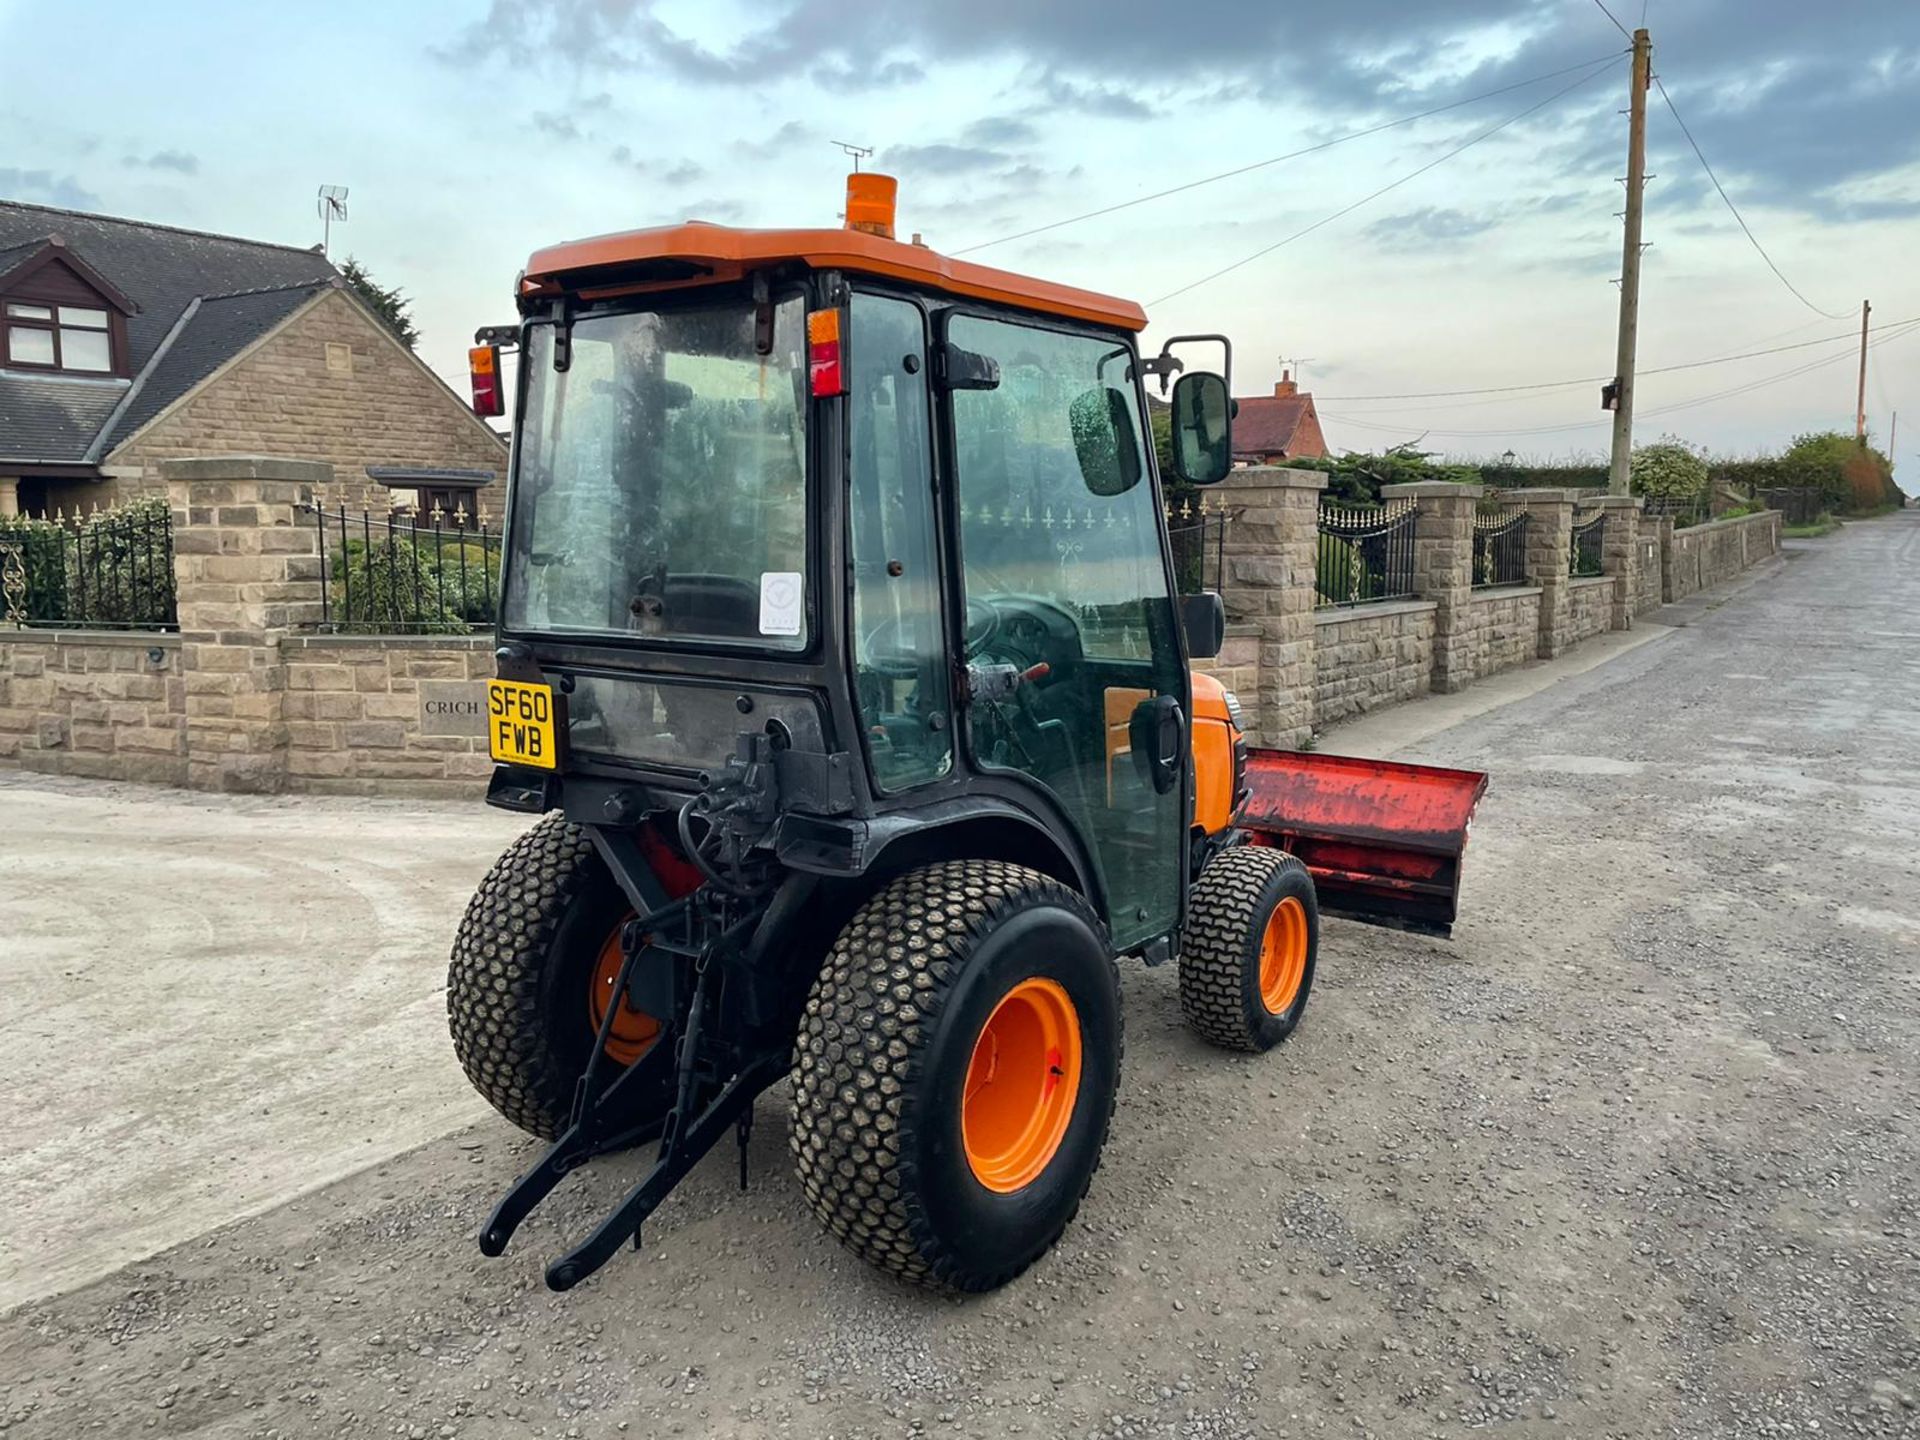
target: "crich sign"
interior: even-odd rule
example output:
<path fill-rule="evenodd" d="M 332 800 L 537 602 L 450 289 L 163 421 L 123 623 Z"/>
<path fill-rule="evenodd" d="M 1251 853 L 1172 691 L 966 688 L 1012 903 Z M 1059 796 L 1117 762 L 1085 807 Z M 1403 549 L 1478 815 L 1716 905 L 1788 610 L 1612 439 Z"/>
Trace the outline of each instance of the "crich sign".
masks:
<path fill-rule="evenodd" d="M 431 736 L 456 736 L 482 738 L 486 736 L 486 715 L 487 705 L 485 680 L 467 681 L 419 681 L 420 720 L 419 734 Z"/>

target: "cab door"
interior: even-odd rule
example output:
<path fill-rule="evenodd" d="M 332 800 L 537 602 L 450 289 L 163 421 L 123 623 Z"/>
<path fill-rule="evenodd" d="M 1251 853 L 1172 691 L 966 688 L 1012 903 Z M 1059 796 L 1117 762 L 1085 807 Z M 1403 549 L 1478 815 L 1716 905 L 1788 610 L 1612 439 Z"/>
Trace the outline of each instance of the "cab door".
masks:
<path fill-rule="evenodd" d="M 1124 952 L 1178 924 L 1186 860 L 1188 678 L 1175 628 L 1173 592 L 1129 345 L 1110 337 L 949 310 L 943 315 L 941 364 L 952 425 L 952 496 L 964 613 L 962 645 L 969 684 L 962 734 L 975 769 L 1021 772 L 1052 795 L 1077 828 L 1104 882 L 1114 947 Z"/>

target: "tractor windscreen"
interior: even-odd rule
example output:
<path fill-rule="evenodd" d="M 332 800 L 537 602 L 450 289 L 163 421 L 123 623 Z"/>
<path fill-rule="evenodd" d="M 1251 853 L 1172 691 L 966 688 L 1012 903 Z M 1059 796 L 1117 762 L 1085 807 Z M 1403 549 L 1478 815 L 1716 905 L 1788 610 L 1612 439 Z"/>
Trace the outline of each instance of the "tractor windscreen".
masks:
<path fill-rule="evenodd" d="M 807 380 L 804 304 L 797 295 L 774 303 L 770 342 L 750 300 L 584 316 L 572 325 L 570 365 L 555 370 L 553 326 L 533 326 L 523 363 L 524 411 L 516 446 L 503 619 L 509 630 L 616 635 L 659 642 L 714 642 L 796 650 L 807 644 L 805 603 L 806 477 L 804 422 Z"/>

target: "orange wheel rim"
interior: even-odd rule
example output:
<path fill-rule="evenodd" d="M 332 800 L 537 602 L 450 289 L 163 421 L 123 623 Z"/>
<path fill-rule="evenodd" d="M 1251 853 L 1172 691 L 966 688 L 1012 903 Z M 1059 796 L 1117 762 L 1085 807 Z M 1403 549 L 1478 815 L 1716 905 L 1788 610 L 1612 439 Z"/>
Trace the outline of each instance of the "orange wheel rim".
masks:
<path fill-rule="evenodd" d="M 1298 898 L 1288 896 L 1280 900 L 1269 917 L 1262 939 L 1259 978 L 1261 999 L 1265 1008 L 1274 1015 L 1284 1014 L 1295 1003 L 1305 976 L 1308 948 L 1308 929 L 1305 908 Z"/>
<path fill-rule="evenodd" d="M 1015 985 L 996 1006 L 976 1040 L 969 1063 L 963 1102 L 962 1129 L 967 1162 L 975 1178 L 989 1190 L 1007 1194 L 1024 1188 L 1044 1171 L 1059 1149 L 1072 1118 L 1081 1077 L 1083 1046 L 1076 1008 L 1062 985 L 1048 978 L 1029 978 Z"/>
<path fill-rule="evenodd" d="M 634 1007 L 621 996 L 604 1052 L 620 1064 L 629 1065 L 640 1058 L 658 1038 L 662 1026 L 655 1017 Z M 589 1019 L 596 1036 L 614 996 L 623 959 L 621 935 L 627 921 L 623 918 L 603 943 L 590 980 L 588 999 Z"/>

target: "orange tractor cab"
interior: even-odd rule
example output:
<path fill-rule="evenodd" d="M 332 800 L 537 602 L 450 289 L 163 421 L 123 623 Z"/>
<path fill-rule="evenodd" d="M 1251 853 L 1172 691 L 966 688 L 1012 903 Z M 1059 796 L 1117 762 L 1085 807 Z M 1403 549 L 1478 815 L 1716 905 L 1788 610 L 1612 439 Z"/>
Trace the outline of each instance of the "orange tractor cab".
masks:
<path fill-rule="evenodd" d="M 1314 982 L 1321 898 L 1374 920 L 1446 929 L 1468 815 L 1485 777 L 1249 750 L 1235 697 L 1188 665 L 1222 643 L 1219 595 L 1181 592 L 1147 420 L 1147 382 L 1170 388 L 1173 466 L 1192 485 L 1217 483 L 1230 469 L 1229 348 L 1222 336 L 1183 337 L 1143 359 L 1136 304 L 948 258 L 892 237 L 893 180 L 854 175 L 841 229 L 751 231 L 694 223 L 567 243 L 534 254 L 518 286 L 519 324 L 480 332 L 474 358 L 476 408 L 501 413 L 501 348 L 520 356 L 496 678 L 488 687 L 493 804 L 541 816 L 479 885 L 454 942 L 447 1003 L 456 1053 L 475 1086 L 507 1119 L 554 1144 L 501 1201 L 479 1238 L 491 1255 L 567 1173 L 600 1152 L 652 1142 L 657 1159 L 612 1215 L 546 1273 L 563 1290 L 604 1264 L 728 1130 L 745 1160 L 756 1095 L 791 1076 L 792 1148 L 808 1204 L 846 1246 L 900 1277 L 966 1291 L 1004 1284 L 1055 1242 L 1086 1193 L 1109 1127 L 1121 1054 L 1118 956 L 1178 962 L 1181 1005 L 1198 1033 L 1227 1048 L 1269 1050 L 1298 1025 Z M 1217 347 L 1222 372 L 1186 371 L 1175 349 Z"/>

